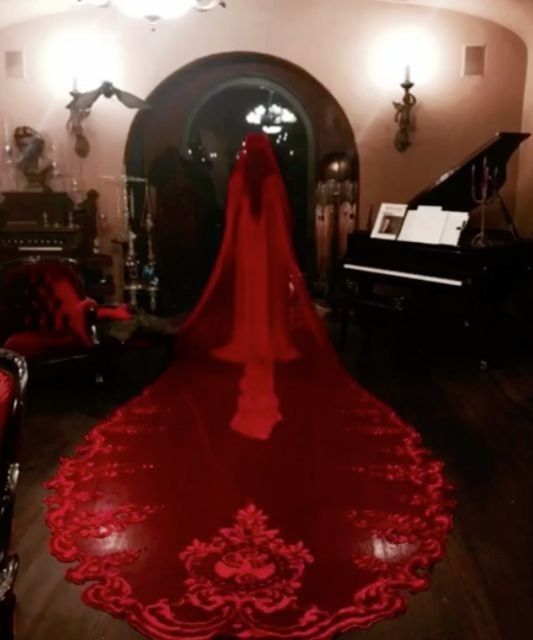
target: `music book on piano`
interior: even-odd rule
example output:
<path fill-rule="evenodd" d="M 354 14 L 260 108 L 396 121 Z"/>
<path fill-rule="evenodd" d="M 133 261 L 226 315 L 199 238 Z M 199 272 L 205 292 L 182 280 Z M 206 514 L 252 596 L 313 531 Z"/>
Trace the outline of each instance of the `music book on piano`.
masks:
<path fill-rule="evenodd" d="M 407 204 L 386 203 L 382 203 L 379 210 L 376 220 L 371 233 L 371 238 L 395 240 L 400 232 L 407 209 Z"/>
<path fill-rule="evenodd" d="M 397 239 L 401 241 L 415 242 L 427 244 L 441 244 L 457 246 L 459 242 L 460 236 L 469 219 L 469 213 L 457 211 L 447 211 L 437 206 L 421 206 L 408 211 Z"/>

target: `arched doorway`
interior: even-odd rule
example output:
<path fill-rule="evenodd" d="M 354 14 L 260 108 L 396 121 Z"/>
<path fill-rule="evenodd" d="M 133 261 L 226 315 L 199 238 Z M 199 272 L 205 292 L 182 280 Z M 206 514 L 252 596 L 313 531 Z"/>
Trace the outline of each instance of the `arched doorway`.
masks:
<path fill-rule="evenodd" d="M 202 96 L 188 117 L 182 137 L 182 155 L 210 172 L 217 196 L 218 204 L 223 208 L 226 201 L 227 185 L 241 144 L 248 133 L 264 130 L 269 135 L 278 160 L 288 193 L 294 220 L 293 237 L 297 255 L 303 270 L 307 266 L 309 244 L 307 218 L 309 194 L 315 182 L 314 169 L 314 135 L 311 123 L 304 106 L 287 89 L 269 79 L 252 76 L 245 76 L 222 82 Z M 286 111 L 292 121 L 275 126 L 261 126 L 259 114 L 273 107 Z"/>
<path fill-rule="evenodd" d="M 126 163 L 129 174 L 147 175 L 156 189 L 158 200 L 155 241 L 161 285 L 162 311 L 171 312 L 192 307 L 202 289 L 216 255 L 223 225 L 226 183 L 239 140 L 247 131 L 261 129 L 246 122 L 246 115 L 257 106 L 273 99 L 296 115 L 297 121 L 284 129 L 287 138 L 271 135 L 286 183 L 294 214 L 294 241 L 302 269 L 311 279 L 314 262 L 314 195 L 317 167 L 326 153 L 342 151 L 357 157 L 353 133 L 345 114 L 331 94 L 303 69 L 275 57 L 251 53 L 232 53 L 212 56 L 192 63 L 168 77 L 149 97 L 153 109 L 138 114 L 132 125 L 126 151 Z"/>

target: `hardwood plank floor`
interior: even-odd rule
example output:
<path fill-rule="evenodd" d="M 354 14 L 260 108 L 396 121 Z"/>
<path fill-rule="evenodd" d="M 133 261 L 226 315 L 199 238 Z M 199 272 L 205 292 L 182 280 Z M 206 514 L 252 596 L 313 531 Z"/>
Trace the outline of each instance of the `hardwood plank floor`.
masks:
<path fill-rule="evenodd" d="M 480 372 L 472 360 L 460 356 L 457 349 L 448 358 L 446 347 L 435 354 L 429 345 L 400 342 L 386 334 L 377 333 L 356 339 L 351 329 L 351 348 L 343 355 L 347 365 L 361 383 L 392 406 L 419 430 L 426 445 L 445 461 L 448 477 L 456 484 L 458 504 L 446 559 L 435 567 L 431 590 L 410 598 L 408 613 L 367 630 L 345 634 L 342 638 L 366 640 L 529 640 L 533 633 L 533 347 L 526 353 L 504 353 L 504 357 L 486 372 Z M 47 551 L 48 532 L 44 524 L 43 482 L 52 475 L 60 456 L 69 455 L 88 430 L 112 408 L 134 394 L 139 387 L 157 374 L 160 363 L 156 356 L 149 366 L 138 354 L 124 359 L 118 371 L 124 382 L 97 389 L 78 371 L 45 383 L 35 383 L 30 390 L 28 418 L 21 450 L 22 467 L 14 524 L 14 547 L 22 559 L 16 589 L 18 598 L 17 623 L 19 640 L 138 640 L 142 637 L 122 621 L 88 608 L 80 602 L 80 589 L 64 581 L 65 567 L 52 558 Z M 144 379 L 133 377 L 142 369 Z"/>

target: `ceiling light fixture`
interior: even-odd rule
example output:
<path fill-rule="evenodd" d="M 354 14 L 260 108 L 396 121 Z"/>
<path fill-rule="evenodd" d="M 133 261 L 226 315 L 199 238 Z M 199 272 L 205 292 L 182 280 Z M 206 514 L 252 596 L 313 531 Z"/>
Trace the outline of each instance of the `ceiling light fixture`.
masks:
<path fill-rule="evenodd" d="M 219 6 L 223 7 L 227 6 L 225 0 L 113 0 L 113 2 L 122 12 L 131 17 L 140 18 L 144 18 L 153 23 L 157 22 L 162 19 L 175 19 L 180 17 L 192 9 L 199 11 L 208 11 Z"/>
<path fill-rule="evenodd" d="M 257 106 L 246 115 L 246 123 L 261 126 L 263 132 L 269 135 L 273 135 L 280 134 L 283 129 L 283 125 L 297 123 L 297 116 L 288 109 L 272 102 L 273 92 L 270 92 L 268 107 L 262 104 Z"/>

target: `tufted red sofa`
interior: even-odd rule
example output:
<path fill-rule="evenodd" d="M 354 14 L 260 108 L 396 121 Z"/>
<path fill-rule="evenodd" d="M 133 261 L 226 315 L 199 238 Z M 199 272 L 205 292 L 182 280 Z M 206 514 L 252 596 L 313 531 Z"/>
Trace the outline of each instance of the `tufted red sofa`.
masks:
<path fill-rule="evenodd" d="M 96 344 L 94 326 L 97 310 L 97 303 L 86 297 L 83 284 L 75 261 L 64 258 L 30 258 L 4 263 L 0 269 L 0 345 L 24 356 L 30 360 L 37 359 L 55 360 L 85 354 Z"/>
<path fill-rule="evenodd" d="M 18 557 L 10 552 L 12 515 L 19 470 L 17 459 L 17 442 L 24 415 L 25 396 L 27 377 L 27 370 L 24 358 L 12 352 L 0 349 L 0 639 L 9 640 L 14 639 L 13 622 L 15 606 L 14 583 L 18 567 Z"/>

